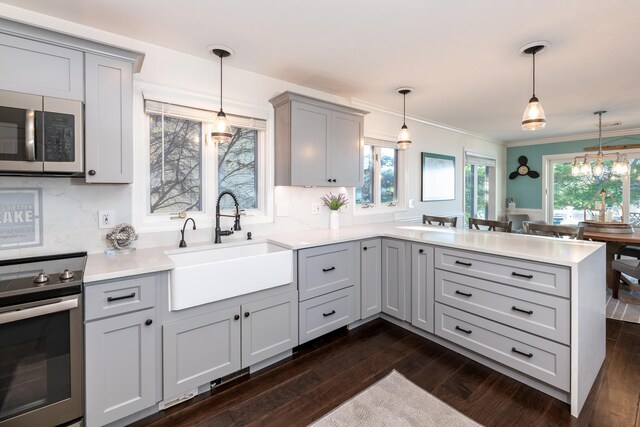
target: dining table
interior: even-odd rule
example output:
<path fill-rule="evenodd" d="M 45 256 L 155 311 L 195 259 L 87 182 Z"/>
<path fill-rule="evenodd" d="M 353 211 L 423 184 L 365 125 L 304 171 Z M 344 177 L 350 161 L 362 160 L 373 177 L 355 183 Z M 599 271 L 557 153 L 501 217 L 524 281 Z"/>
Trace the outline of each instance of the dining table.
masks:
<path fill-rule="evenodd" d="M 613 289 L 614 279 L 614 271 L 612 265 L 615 256 L 621 252 L 627 245 L 640 245 L 640 230 L 635 230 L 629 233 L 620 233 L 597 231 L 588 231 L 584 230 L 584 239 L 602 242 L 606 243 L 606 277 L 607 287 Z M 638 286 L 628 281 L 622 276 L 626 285 L 634 289 L 640 289 Z M 640 300 L 635 299 L 627 299 L 623 302 L 629 302 L 635 304 L 640 304 Z"/>

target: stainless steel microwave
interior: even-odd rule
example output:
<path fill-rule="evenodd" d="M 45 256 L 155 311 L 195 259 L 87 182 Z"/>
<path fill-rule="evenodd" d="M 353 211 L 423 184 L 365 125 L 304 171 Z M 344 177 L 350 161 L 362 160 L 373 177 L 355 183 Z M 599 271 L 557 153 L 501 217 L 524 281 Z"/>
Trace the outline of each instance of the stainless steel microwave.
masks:
<path fill-rule="evenodd" d="M 50 174 L 75 175 L 84 173 L 83 133 L 83 102 L 0 90 L 0 174 L 30 175 L 39 174 Z"/>

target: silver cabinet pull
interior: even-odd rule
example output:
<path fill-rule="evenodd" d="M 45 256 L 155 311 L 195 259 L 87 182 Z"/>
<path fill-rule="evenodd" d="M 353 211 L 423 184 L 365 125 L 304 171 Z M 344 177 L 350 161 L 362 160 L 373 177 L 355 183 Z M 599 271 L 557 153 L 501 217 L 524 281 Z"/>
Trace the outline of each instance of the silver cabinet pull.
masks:
<path fill-rule="evenodd" d="M 25 160 L 33 162 L 35 160 L 35 110 L 31 109 L 27 109 L 25 112 Z"/>

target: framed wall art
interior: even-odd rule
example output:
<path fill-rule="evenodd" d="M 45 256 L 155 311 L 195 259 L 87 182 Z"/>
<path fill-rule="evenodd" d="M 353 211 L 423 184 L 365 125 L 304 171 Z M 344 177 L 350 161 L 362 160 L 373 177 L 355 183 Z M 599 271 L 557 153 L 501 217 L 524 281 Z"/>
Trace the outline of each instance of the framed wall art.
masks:
<path fill-rule="evenodd" d="M 423 152 L 421 156 L 421 169 L 422 173 L 421 190 L 421 201 L 428 201 L 455 200 L 455 187 L 456 183 L 455 174 L 455 157 L 444 155 Z"/>

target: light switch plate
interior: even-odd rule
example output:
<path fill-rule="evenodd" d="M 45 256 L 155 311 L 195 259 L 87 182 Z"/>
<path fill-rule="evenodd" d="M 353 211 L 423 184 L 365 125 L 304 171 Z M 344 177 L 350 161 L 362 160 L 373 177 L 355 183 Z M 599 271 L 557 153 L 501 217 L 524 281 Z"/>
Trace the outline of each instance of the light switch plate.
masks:
<path fill-rule="evenodd" d="M 110 229 L 115 227 L 116 223 L 115 210 L 98 210 L 98 225 L 99 229 Z"/>
<path fill-rule="evenodd" d="M 414 199 L 409 199 L 408 203 L 408 207 L 410 208 L 414 208 Z"/>
<path fill-rule="evenodd" d="M 314 202 L 316 203 L 312 203 L 311 207 L 311 211 L 312 215 L 319 215 L 320 213 L 321 208 L 320 203 Z"/>

